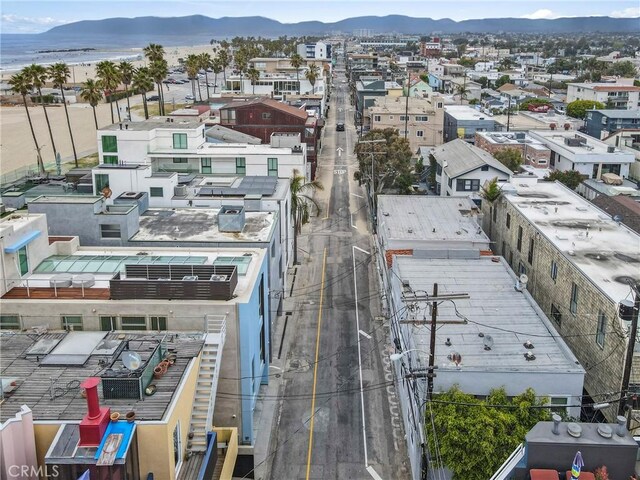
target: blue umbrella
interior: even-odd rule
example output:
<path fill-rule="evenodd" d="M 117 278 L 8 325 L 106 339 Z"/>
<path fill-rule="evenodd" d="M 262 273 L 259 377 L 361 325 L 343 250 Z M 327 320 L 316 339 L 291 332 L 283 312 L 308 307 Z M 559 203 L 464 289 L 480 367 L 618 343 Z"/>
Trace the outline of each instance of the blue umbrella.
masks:
<path fill-rule="evenodd" d="M 580 476 L 581 470 L 581 468 L 584 466 L 584 462 L 580 451 L 577 451 L 577 452 L 574 458 L 572 467 L 571 472 L 571 480 L 578 480 Z"/>
<path fill-rule="evenodd" d="M 88 469 L 76 480 L 90 480 L 90 472 Z"/>

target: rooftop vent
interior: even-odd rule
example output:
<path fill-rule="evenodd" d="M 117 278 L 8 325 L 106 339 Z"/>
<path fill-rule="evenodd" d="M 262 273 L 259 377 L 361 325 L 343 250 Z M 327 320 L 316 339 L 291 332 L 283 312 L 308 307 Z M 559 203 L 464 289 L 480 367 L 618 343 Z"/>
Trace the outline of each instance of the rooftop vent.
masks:
<path fill-rule="evenodd" d="M 614 153 L 615 151 L 615 146 L 611 146 L 613 145 L 607 147 L 607 153 Z"/>
<path fill-rule="evenodd" d="M 560 415 L 554 413 L 552 416 L 553 422 L 553 426 L 552 433 L 556 435 L 560 434 L 559 428 L 561 420 L 561 419 Z"/>
<path fill-rule="evenodd" d="M 523 344 L 526 349 L 533 349 L 534 347 L 533 343 L 530 341 L 528 340 L 523 343 L 525 344 Z"/>
<path fill-rule="evenodd" d="M 494 341 L 491 335 L 485 335 L 483 340 L 484 350 L 486 351 L 490 351 L 492 348 L 494 344 Z"/>
<path fill-rule="evenodd" d="M 626 425 L 627 419 L 623 416 L 617 416 L 616 421 L 617 419 L 616 435 L 622 437 L 626 436 L 627 430 Z"/>
<path fill-rule="evenodd" d="M 233 206 L 222 206 L 218 215 L 218 223 L 220 232 L 241 233 L 245 225 L 245 212 L 244 207 L 240 206 L 239 207 Z"/>
<path fill-rule="evenodd" d="M 605 424 L 598 424 L 597 429 L 597 433 L 602 437 L 606 439 L 608 439 L 612 438 L 613 433 L 612 429 L 609 425 Z"/>
<path fill-rule="evenodd" d="M 524 356 L 527 361 L 532 361 L 536 359 L 535 355 L 531 352 L 528 352 L 524 353 Z"/>
<path fill-rule="evenodd" d="M 567 433 L 571 436 L 575 438 L 580 438 L 582 433 L 582 428 L 579 424 L 572 422 L 567 424 Z"/>

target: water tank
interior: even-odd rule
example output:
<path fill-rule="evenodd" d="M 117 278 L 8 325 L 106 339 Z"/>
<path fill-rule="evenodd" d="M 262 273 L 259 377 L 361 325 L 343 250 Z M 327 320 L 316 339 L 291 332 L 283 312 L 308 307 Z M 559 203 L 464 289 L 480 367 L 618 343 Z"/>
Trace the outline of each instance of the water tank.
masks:
<path fill-rule="evenodd" d="M 71 274 L 62 273 L 61 274 L 57 274 L 50 278 L 49 282 L 51 288 L 62 288 L 71 287 L 73 278 Z"/>
<path fill-rule="evenodd" d="M 94 275 L 90 274 L 80 274 L 73 277 L 72 284 L 73 288 L 89 288 L 95 285 L 95 279 Z"/>
<path fill-rule="evenodd" d="M 179 197 L 186 197 L 187 195 L 187 189 L 186 185 L 178 185 L 174 187 L 174 196 Z"/>

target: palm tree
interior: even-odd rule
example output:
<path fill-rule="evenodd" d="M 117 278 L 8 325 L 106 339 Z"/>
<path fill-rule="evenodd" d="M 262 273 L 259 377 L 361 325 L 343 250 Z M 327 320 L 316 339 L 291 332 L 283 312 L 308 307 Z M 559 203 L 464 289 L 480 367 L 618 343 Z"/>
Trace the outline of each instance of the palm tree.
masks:
<path fill-rule="evenodd" d="M 102 98 L 102 92 L 99 83 L 92 79 L 88 79 L 83 85 L 83 87 L 80 93 L 81 98 L 86 101 L 90 104 L 93 110 L 94 119 L 96 130 L 98 130 L 98 125 L 96 111 L 96 107 L 99 103 Z M 113 111 L 112 113 L 112 121 L 113 119 Z"/>
<path fill-rule="evenodd" d="M 214 80 L 214 95 L 216 92 L 217 82 L 217 78 L 218 74 L 222 72 L 223 68 L 220 60 L 217 56 L 213 61 L 212 64 L 212 68 L 215 75 Z"/>
<path fill-rule="evenodd" d="M 60 88 L 69 132 L 74 156 L 75 166 L 78 167 L 78 159 L 75 146 L 69 115 L 64 92 L 64 85 L 70 76 L 70 71 L 68 67 L 65 63 L 61 62 L 48 67 L 49 75 L 53 83 L 54 87 Z"/>
<path fill-rule="evenodd" d="M 132 63 L 127 61 L 123 61 L 118 65 L 118 69 L 120 73 L 122 83 L 125 87 L 126 96 L 127 100 L 127 109 L 129 120 L 131 120 L 130 107 L 130 102 L 129 98 L 128 87 L 131 83 L 135 72 L 135 68 L 134 68 Z"/>
<path fill-rule="evenodd" d="M 26 97 L 31 91 L 33 87 L 30 76 L 25 74 L 24 69 L 23 71 L 14 75 L 10 78 L 8 83 L 10 84 L 13 91 L 21 95 L 23 99 L 23 103 L 26 111 L 28 120 L 35 146 L 36 150 L 38 153 L 37 157 L 38 167 L 40 174 L 45 174 L 44 167 L 40 154 L 40 150 L 29 111 Z"/>
<path fill-rule="evenodd" d="M 148 46 L 143 48 L 143 52 L 146 58 L 151 62 L 164 59 L 164 55 L 165 53 L 164 49 L 162 45 L 150 43 Z"/>
<path fill-rule="evenodd" d="M 158 87 L 159 101 L 159 115 L 165 115 L 164 94 L 162 86 L 162 82 L 166 77 L 168 73 L 168 65 L 166 60 L 162 59 L 160 60 L 156 60 L 150 63 L 149 71 L 151 76 Z"/>
<path fill-rule="evenodd" d="M 132 88 L 135 93 L 141 94 L 142 97 L 145 115 L 145 119 L 149 118 L 147 101 L 146 97 L 146 93 L 151 90 L 153 90 L 154 84 L 153 78 L 152 78 L 148 68 L 144 67 L 139 67 L 135 72 L 133 79 Z"/>
<path fill-rule="evenodd" d="M 255 86 L 260 77 L 260 73 L 256 68 L 252 67 L 250 67 L 247 72 L 247 77 L 250 79 L 253 90 L 252 94 L 256 95 L 255 94 Z"/>
<path fill-rule="evenodd" d="M 112 123 L 115 123 L 112 105 L 114 99 L 115 99 L 118 116 L 118 120 L 121 121 L 120 111 L 117 96 L 115 95 L 117 88 L 121 82 L 121 78 L 120 73 L 115 63 L 110 61 L 101 61 L 96 64 L 96 74 L 99 80 L 99 84 L 104 89 L 109 100 L 111 113 Z"/>
<path fill-rule="evenodd" d="M 209 89 L 208 74 L 208 70 L 212 68 L 213 62 L 211 55 L 208 53 L 204 52 L 199 55 L 200 62 L 200 66 L 205 72 L 205 80 L 206 84 L 207 100 L 210 98 Z"/>
<path fill-rule="evenodd" d="M 240 83 L 241 93 L 244 93 L 243 82 L 243 74 L 247 71 L 249 60 L 249 56 L 247 51 L 245 48 L 241 47 L 234 56 L 236 67 L 240 72 Z"/>
<path fill-rule="evenodd" d="M 217 57 L 220 63 L 222 69 L 224 82 L 226 89 L 226 69 L 230 63 L 230 57 L 229 53 L 228 46 L 223 46 L 224 40 L 221 44 L 222 49 L 218 52 Z"/>
<path fill-rule="evenodd" d="M 32 64 L 32 65 L 24 68 L 22 72 L 29 77 L 31 85 L 37 89 L 41 102 L 42 107 L 44 111 L 46 121 L 52 145 L 54 156 L 55 157 L 58 153 L 52 132 L 50 123 L 45 105 L 44 98 L 42 94 L 42 88 L 45 84 L 48 78 L 48 73 L 46 68 L 40 65 Z"/>
<path fill-rule="evenodd" d="M 296 76 L 298 87 L 298 95 L 300 95 L 299 71 L 300 66 L 302 65 L 304 61 L 302 57 L 297 53 L 294 53 L 290 58 L 290 63 L 293 68 L 295 68 L 296 72 Z"/>
<path fill-rule="evenodd" d="M 297 237 L 301 232 L 302 226 L 309 222 L 312 212 L 320 213 L 320 206 L 310 195 L 319 190 L 324 190 L 323 186 L 317 179 L 311 182 L 307 182 L 306 177 L 301 175 L 299 171 L 294 169 L 292 177 L 290 181 L 291 199 L 291 211 L 294 227 L 294 264 L 298 264 L 297 257 Z"/>
<path fill-rule="evenodd" d="M 186 57 L 185 65 L 188 78 L 191 82 L 192 89 L 192 93 L 195 99 L 196 94 L 195 87 L 195 83 L 198 82 L 198 74 L 200 67 L 199 63 L 199 59 L 197 55 L 191 54 Z"/>
<path fill-rule="evenodd" d="M 319 69 L 317 65 L 315 64 L 311 64 L 305 74 L 306 79 L 309 81 L 312 87 L 312 93 L 315 93 L 315 84 L 317 80 L 319 73 Z"/>
<path fill-rule="evenodd" d="M 497 208 L 496 201 L 500 198 L 502 194 L 501 187 L 499 186 L 497 176 L 487 182 L 481 188 L 480 196 L 486 200 L 491 206 L 491 210 Z M 489 237 L 492 238 L 492 225 L 491 218 L 489 218 Z"/>

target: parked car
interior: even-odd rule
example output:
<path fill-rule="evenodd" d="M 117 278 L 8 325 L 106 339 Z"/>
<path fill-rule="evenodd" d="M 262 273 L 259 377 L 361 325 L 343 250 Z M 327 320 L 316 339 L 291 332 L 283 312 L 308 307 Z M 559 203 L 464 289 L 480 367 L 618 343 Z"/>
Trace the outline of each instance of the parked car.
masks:
<path fill-rule="evenodd" d="M 195 96 L 193 95 L 186 95 L 185 98 L 185 100 L 195 101 Z"/>
<path fill-rule="evenodd" d="M 147 101 L 159 101 L 159 96 L 157 95 L 154 95 L 147 97 Z"/>
<path fill-rule="evenodd" d="M 339 121 L 336 125 L 336 131 L 345 131 L 345 127 L 344 123 L 340 122 Z"/>

